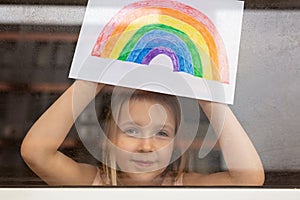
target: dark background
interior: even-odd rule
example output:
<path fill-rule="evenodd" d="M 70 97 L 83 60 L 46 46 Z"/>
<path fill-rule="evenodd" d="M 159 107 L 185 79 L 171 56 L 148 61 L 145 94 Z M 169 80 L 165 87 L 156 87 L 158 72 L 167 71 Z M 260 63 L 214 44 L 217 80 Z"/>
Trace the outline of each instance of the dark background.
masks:
<path fill-rule="evenodd" d="M 245 0 L 245 8 L 248 9 L 299 9 L 300 7 L 300 1 L 296 0 Z M 59 5 L 85 5 L 87 4 L 87 0 L 63 0 L 65 1 L 57 0 L 0 0 L 1 5 L 2 4 L 17 4 L 28 5 L 32 4 L 47 5 L 54 5 L 52 4 Z"/>
<path fill-rule="evenodd" d="M 63 26 L 19 24 L 0 24 L 0 186 L 4 187 L 11 186 L 41 186 L 45 185 L 24 163 L 20 156 L 19 150 L 22 139 L 31 126 L 45 110 L 73 81 L 67 78 L 80 29 L 80 26 Z M 300 0 L 245 0 L 245 7 L 246 11 L 258 12 L 265 11 L 286 11 L 284 12 L 296 11 L 300 9 Z M 294 169 L 276 170 L 270 170 L 266 169 L 266 181 L 264 187 L 285 188 L 289 188 L 300 187 L 300 172 Z M 76 130 L 72 129 L 71 133 L 62 145 L 61 150 L 76 160 L 84 162 L 87 161 L 97 163 L 86 151 L 79 140 Z M 11 0 L 0 0 L 0 4 L 39 5 L 73 5 L 84 6 L 88 2 L 85 0 Z M 201 163 L 205 169 L 217 170 L 220 166 L 222 161 L 216 145 L 214 152 L 210 154 L 208 158 Z"/>

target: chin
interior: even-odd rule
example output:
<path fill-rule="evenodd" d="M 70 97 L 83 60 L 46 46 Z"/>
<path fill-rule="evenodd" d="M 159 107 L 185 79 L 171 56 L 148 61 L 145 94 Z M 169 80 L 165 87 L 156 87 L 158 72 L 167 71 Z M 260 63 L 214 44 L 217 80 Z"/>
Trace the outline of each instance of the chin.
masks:
<path fill-rule="evenodd" d="M 135 182 L 139 185 L 152 185 L 154 184 L 154 180 L 162 173 L 161 171 L 157 172 L 159 171 L 152 171 L 154 172 L 138 173 L 132 173 L 128 174 L 128 178 L 132 180 L 134 180 L 134 182 Z"/>

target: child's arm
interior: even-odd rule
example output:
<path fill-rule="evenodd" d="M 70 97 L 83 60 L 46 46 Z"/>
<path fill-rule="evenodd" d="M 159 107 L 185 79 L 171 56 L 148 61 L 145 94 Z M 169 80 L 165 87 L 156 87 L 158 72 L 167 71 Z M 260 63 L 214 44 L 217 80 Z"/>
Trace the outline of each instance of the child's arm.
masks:
<path fill-rule="evenodd" d="M 244 130 L 228 106 L 224 104 L 203 101 L 199 101 L 199 103 L 209 120 L 215 132 L 220 134 L 219 140 L 219 144 L 228 169 L 228 172 L 222 172 L 209 175 L 203 175 L 197 180 L 191 177 L 189 177 L 191 181 L 188 181 L 188 177 L 185 178 L 191 185 L 198 184 L 200 179 L 200 184 L 211 185 L 262 185 L 264 182 L 264 170 L 260 159 L 252 143 Z"/>
<path fill-rule="evenodd" d="M 96 89 L 98 93 L 102 89 L 103 85 L 93 83 L 85 81 L 75 81 L 75 83 L 66 90 L 62 95 L 37 121 L 29 131 L 23 141 L 21 148 L 21 155 L 30 168 L 48 184 L 57 185 L 82 185 L 91 184 L 96 174 L 96 167 L 85 164 L 79 164 L 58 151 L 59 146 L 61 145 L 67 135 L 73 124 L 74 120 L 87 105 L 95 96 Z M 76 113 L 74 118 L 73 111 L 76 109 Z M 76 92 L 76 96 L 72 99 L 75 92 Z M 76 101 L 72 101 L 75 99 L 76 97 Z"/>

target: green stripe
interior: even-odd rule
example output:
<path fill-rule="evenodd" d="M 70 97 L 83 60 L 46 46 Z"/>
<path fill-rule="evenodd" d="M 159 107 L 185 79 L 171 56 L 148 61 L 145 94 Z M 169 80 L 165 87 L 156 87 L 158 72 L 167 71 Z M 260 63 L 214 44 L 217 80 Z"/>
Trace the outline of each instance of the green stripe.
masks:
<path fill-rule="evenodd" d="M 191 40 L 187 34 L 181 31 L 170 26 L 169 26 L 162 24 L 150 24 L 152 25 L 148 25 L 144 26 L 137 31 L 130 39 L 121 52 L 117 60 L 121 60 L 126 61 L 131 52 L 134 48 L 135 46 L 142 37 L 144 35 L 148 32 L 152 31 L 153 30 L 161 30 L 169 32 L 176 35 L 178 37 L 184 42 L 189 50 L 192 57 L 194 72 L 194 76 L 200 77 L 202 78 L 203 77 L 202 64 L 200 56 L 197 48 L 193 41 Z"/>

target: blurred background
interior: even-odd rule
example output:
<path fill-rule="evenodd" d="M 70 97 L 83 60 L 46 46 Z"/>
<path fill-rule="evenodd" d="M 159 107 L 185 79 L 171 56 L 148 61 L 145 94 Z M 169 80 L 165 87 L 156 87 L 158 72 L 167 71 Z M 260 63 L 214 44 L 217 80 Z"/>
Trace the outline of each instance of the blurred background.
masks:
<path fill-rule="evenodd" d="M 27 131 L 38 118 L 59 96 L 74 81 L 68 78 L 69 71 L 83 19 L 87 0 L 0 0 L 0 187 L 15 186 L 45 186 L 44 182 L 37 177 L 26 165 L 20 156 L 20 145 Z M 249 135 L 255 146 L 263 162 L 266 172 L 266 181 L 264 187 L 285 188 L 300 187 L 300 100 L 300 0 L 246 0 L 242 32 L 235 101 L 231 107 Z M 74 127 L 60 149 L 77 161 L 99 164 L 86 150 L 80 140 Z M 201 172 L 208 173 L 220 170 L 225 166 L 217 144 L 212 152 L 202 160 L 194 156 L 190 163 L 190 168 Z M 191 155 L 197 155 L 204 135 L 206 126 L 203 126 L 190 150 Z M 89 123 L 89 116 L 80 116 L 79 121 L 87 133 L 93 130 Z M 207 123 L 207 119 L 202 118 L 203 124 Z"/>

